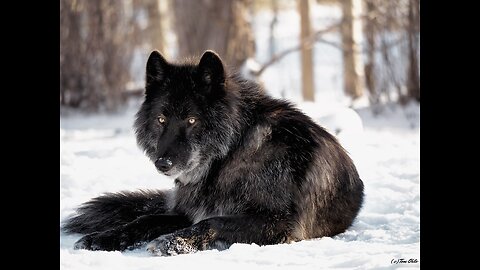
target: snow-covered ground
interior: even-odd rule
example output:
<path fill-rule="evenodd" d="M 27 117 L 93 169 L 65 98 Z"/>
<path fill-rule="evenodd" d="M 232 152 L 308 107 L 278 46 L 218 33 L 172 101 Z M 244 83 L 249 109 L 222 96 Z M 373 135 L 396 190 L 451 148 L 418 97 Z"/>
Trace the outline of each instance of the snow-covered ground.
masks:
<path fill-rule="evenodd" d="M 112 252 L 73 250 L 73 244 L 81 235 L 60 235 L 60 257 L 61 269 L 164 269 L 170 266 L 181 269 L 188 267 L 203 267 L 245 269 L 348 269 L 399 268 L 397 264 L 392 264 L 392 259 L 419 259 L 419 130 L 419 106 L 412 104 L 404 108 L 394 105 L 386 106 L 382 115 L 374 117 L 368 107 L 357 109 L 358 115 L 349 109 L 323 110 L 320 102 L 315 104 L 302 102 L 299 106 L 316 120 L 333 130 L 343 125 L 339 137 L 353 158 L 365 185 L 365 203 L 355 223 L 347 232 L 332 238 L 324 238 L 272 246 L 262 246 L 242 244 L 234 244 L 230 249 L 220 252 L 215 250 L 171 257 L 151 257 L 143 250 L 124 252 Z M 112 115 L 83 116 L 77 113 L 61 117 L 60 166 L 61 179 L 60 210 L 60 221 L 73 212 L 79 204 L 104 192 L 150 188 L 169 188 L 173 186 L 172 181 L 158 174 L 151 163 L 136 146 L 134 134 L 131 127 L 139 102 L 133 100 L 126 111 Z M 420 267 L 416 264 L 401 264 L 402 267 Z"/>
<path fill-rule="evenodd" d="M 342 93 L 341 55 L 340 51 L 326 44 L 315 44 L 315 103 L 299 103 L 299 107 L 309 115 L 334 133 L 339 131 L 338 138 L 350 153 L 365 184 L 365 203 L 354 225 L 347 232 L 332 238 L 316 239 L 289 244 L 266 246 L 235 244 L 229 249 L 221 252 L 213 250 L 172 257 L 151 257 L 142 249 L 124 252 L 113 252 L 73 250 L 73 244 L 81 235 L 60 235 L 60 259 L 61 269 L 165 269 L 170 266 L 176 269 L 196 268 L 227 269 L 394 269 L 405 267 L 419 267 L 421 263 L 395 264 L 391 260 L 406 259 L 419 259 L 420 220 L 419 213 L 420 194 L 419 189 L 420 173 L 419 162 L 419 105 L 411 104 L 405 108 L 392 104 L 385 106 L 382 113 L 375 117 L 369 107 L 358 107 L 354 110 L 346 108 L 349 102 Z M 60 222 L 73 212 L 78 205 L 104 192 L 143 189 L 165 189 L 174 186 L 171 180 L 158 174 L 153 165 L 136 146 L 132 125 L 140 101 L 133 100 L 126 110 L 112 115 L 103 114 L 90 116 L 73 113 L 61 116 L 60 131 Z M 261 78 L 269 93 L 276 97 L 285 97 L 296 102 L 301 101 L 299 53 L 289 55 L 265 71 Z M 280 11 L 275 37 L 275 52 L 297 45 L 299 22 L 298 14 L 294 10 Z M 253 20 L 257 45 L 257 60 L 264 63 L 268 58 L 268 26 L 272 15 L 261 11 Z M 338 7 L 313 5 L 313 27 L 320 29 L 336 22 L 341 14 Z M 334 42 L 339 40 L 338 34 L 331 33 L 324 37 Z"/>

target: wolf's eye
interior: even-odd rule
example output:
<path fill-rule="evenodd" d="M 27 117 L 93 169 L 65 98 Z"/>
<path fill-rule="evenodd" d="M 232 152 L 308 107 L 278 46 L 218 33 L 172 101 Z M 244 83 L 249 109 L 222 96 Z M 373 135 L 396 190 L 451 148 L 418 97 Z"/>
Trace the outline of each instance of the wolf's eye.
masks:
<path fill-rule="evenodd" d="M 194 117 L 192 117 L 188 119 L 188 123 L 192 125 L 193 124 L 197 121 L 196 120 Z"/>
<path fill-rule="evenodd" d="M 165 124 L 166 118 L 163 116 L 159 116 L 157 119 L 159 123 L 163 124 L 164 122 Z"/>

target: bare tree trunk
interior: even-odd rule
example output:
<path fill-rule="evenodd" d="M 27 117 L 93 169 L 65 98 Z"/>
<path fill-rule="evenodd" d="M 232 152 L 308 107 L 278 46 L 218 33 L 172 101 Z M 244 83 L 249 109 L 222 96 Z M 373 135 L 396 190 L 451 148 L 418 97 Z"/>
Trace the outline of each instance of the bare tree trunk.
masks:
<path fill-rule="evenodd" d="M 221 1 L 203 0 L 175 0 L 171 2 L 174 15 L 174 21 L 173 26 L 176 33 L 180 57 L 189 57 L 195 55 L 201 55 L 203 51 L 209 49 L 214 50 L 230 65 L 237 68 L 241 66 L 247 58 L 254 55 L 255 45 L 251 26 L 247 18 L 249 0 L 225 0 Z M 198 19 L 199 16 L 205 19 Z"/>
<path fill-rule="evenodd" d="M 379 104 L 379 94 L 377 90 L 376 84 L 375 71 L 376 66 L 375 63 L 375 53 L 377 49 L 376 40 L 376 18 L 374 15 L 376 11 L 375 0 L 365 0 L 366 12 L 367 13 L 365 26 L 364 30 L 366 39 L 366 43 L 367 63 L 365 63 L 365 83 L 370 95 L 369 94 L 369 99 L 372 104 Z"/>
<path fill-rule="evenodd" d="M 304 100 L 310 101 L 314 101 L 314 81 L 313 76 L 314 72 L 313 65 L 313 44 L 308 44 L 302 41 L 310 37 L 312 33 L 310 22 L 309 0 L 299 0 L 298 5 L 300 15 L 301 23 L 301 33 L 300 37 L 301 43 L 301 51 L 302 81 L 302 92 Z"/>
<path fill-rule="evenodd" d="M 123 2 L 111 0 L 93 1 L 75 1 L 61 0 L 60 17 L 61 22 L 60 33 L 60 80 L 61 104 L 66 106 L 79 108 L 85 110 L 97 110 L 102 106 L 108 110 L 114 110 L 126 100 L 123 93 L 130 74 L 128 65 L 131 54 L 129 39 L 130 30 L 127 26 L 125 16 Z"/>
<path fill-rule="evenodd" d="M 278 0 L 271 0 L 271 6 L 273 14 L 273 17 L 271 22 L 269 26 L 270 30 L 269 43 L 269 50 L 270 58 L 274 55 L 276 50 L 275 47 L 275 28 L 278 22 Z"/>
<path fill-rule="evenodd" d="M 354 100 L 362 96 L 363 94 L 363 67 L 361 55 L 360 41 L 361 33 L 361 22 L 359 18 L 361 11 L 361 0 L 342 0 L 343 17 L 342 30 L 343 59 L 344 73 L 344 92 Z"/>
<path fill-rule="evenodd" d="M 145 7 L 147 11 L 148 15 L 148 25 L 146 30 L 146 34 L 148 38 L 153 49 L 159 50 L 161 52 L 165 55 L 165 48 L 166 50 L 162 26 L 162 18 L 160 12 L 160 5 L 159 0 L 145 0 Z"/>
<path fill-rule="evenodd" d="M 413 99 L 420 101 L 420 88 L 418 50 L 419 42 L 418 38 L 419 28 L 419 0 L 409 0 L 408 25 L 408 51 L 409 63 L 407 81 L 408 96 Z"/>
<path fill-rule="evenodd" d="M 81 55 L 85 48 L 81 35 L 81 18 L 82 14 L 80 11 L 83 7 L 67 0 L 61 0 L 60 3 L 60 60 L 60 103 L 66 106 L 79 107 L 86 90 L 84 86 L 85 86 L 82 67 L 85 67 L 85 59 L 77 57 L 77 61 L 72 61 L 79 55 Z"/>

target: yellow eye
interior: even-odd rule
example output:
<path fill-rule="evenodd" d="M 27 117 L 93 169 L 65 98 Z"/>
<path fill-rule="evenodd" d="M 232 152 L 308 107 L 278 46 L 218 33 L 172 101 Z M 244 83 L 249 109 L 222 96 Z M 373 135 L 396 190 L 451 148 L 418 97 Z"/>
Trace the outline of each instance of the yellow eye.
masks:
<path fill-rule="evenodd" d="M 165 123 L 166 119 L 164 118 L 166 117 L 160 116 L 156 119 L 158 119 L 158 122 L 162 124 Z"/>
<path fill-rule="evenodd" d="M 188 119 L 188 123 L 190 124 L 194 124 L 196 121 L 197 120 L 193 117 L 192 117 Z"/>

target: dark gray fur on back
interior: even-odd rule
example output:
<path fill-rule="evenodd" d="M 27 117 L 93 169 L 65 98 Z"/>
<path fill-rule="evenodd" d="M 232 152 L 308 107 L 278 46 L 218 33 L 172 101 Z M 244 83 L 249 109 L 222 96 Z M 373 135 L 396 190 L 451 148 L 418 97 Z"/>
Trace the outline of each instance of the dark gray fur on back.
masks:
<path fill-rule="evenodd" d="M 147 248 L 155 254 L 170 255 L 211 248 L 227 247 L 236 242 L 264 244 L 273 244 L 334 235 L 344 232 L 350 226 L 360 210 L 363 199 L 363 184 L 350 157 L 334 137 L 288 102 L 269 97 L 258 84 L 243 79 L 234 73 L 226 72 L 220 58 L 212 52 L 205 52 L 199 64 L 192 62 L 174 64 L 168 63 L 160 54 L 153 52 L 147 64 L 146 98 L 137 115 L 135 126 L 138 144 L 154 163 L 166 157 L 173 162 L 172 168 L 164 174 L 175 176 L 175 188 L 170 191 L 145 195 L 143 204 L 155 206 L 151 201 L 162 202 L 160 208 L 150 210 L 151 217 L 145 219 L 143 226 L 162 226 L 168 217 L 185 217 L 186 222 L 182 225 L 156 235 L 147 229 L 140 229 L 135 225 L 128 225 L 128 229 L 110 228 L 116 232 L 94 234 L 80 241 L 79 247 L 93 249 L 123 249 L 102 246 L 101 239 L 114 238 L 116 234 L 128 235 L 130 246 L 142 241 L 152 241 Z M 97 199 L 80 209 L 78 215 L 66 223 L 70 232 L 94 233 L 94 223 L 86 220 L 99 212 L 105 206 L 95 204 Z M 146 213 L 137 216 L 128 208 L 122 211 L 132 213 L 128 218 L 112 217 L 112 224 L 129 224 Z M 197 121 L 190 127 L 185 121 L 193 116 Z M 166 123 L 158 125 L 158 115 L 165 116 Z M 97 211 L 93 210 L 89 205 L 98 207 Z M 85 219 L 86 224 L 76 224 Z"/>

